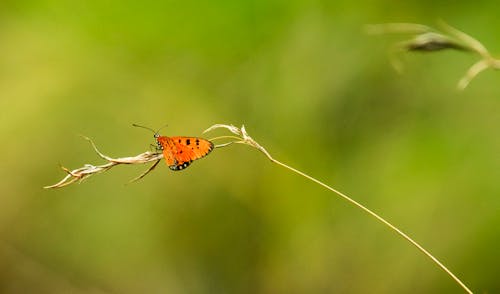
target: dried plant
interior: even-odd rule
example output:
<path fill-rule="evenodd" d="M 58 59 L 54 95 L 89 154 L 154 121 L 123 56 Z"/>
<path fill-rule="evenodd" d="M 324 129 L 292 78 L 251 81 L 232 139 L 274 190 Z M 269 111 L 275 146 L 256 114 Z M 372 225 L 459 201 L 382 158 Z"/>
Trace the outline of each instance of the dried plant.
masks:
<path fill-rule="evenodd" d="M 93 175 L 107 171 L 116 165 L 127 164 L 142 164 L 150 162 L 155 162 L 147 170 L 137 177 L 131 180 L 131 182 L 138 180 L 142 178 L 155 168 L 163 157 L 162 153 L 148 151 L 132 157 L 112 158 L 101 153 L 90 138 L 83 136 L 82 137 L 89 141 L 97 154 L 108 163 L 96 166 L 89 164 L 85 164 L 83 167 L 72 170 L 70 170 L 62 166 L 60 167 L 68 174 L 60 181 L 53 185 L 46 186 L 43 188 L 50 189 L 64 187 L 76 182 L 80 182 Z"/>
<path fill-rule="evenodd" d="M 412 35 L 411 39 L 395 44 L 391 51 L 391 62 L 393 66 L 398 72 L 402 72 L 402 63 L 396 58 L 395 53 L 418 51 L 423 52 L 434 52 L 448 49 L 474 53 L 481 58 L 469 68 L 464 76 L 458 81 L 457 88 L 461 90 L 465 89 L 468 85 L 478 74 L 487 69 L 492 69 L 496 70 L 500 69 L 500 60 L 493 58 L 489 52 L 483 44 L 471 36 L 440 21 L 441 30 L 419 24 L 405 23 L 395 23 L 368 25 L 364 28 L 368 34 L 377 35 L 382 35 L 394 33 Z"/>
<path fill-rule="evenodd" d="M 220 129 L 226 129 L 234 135 L 225 135 L 212 138 L 210 141 L 224 140 L 225 142 L 214 146 L 218 148 L 226 147 L 233 144 L 242 144 L 247 145 L 256 149 L 265 155 L 270 161 L 311 181 L 333 192 L 345 200 L 367 213 L 402 237 L 413 245 L 426 256 L 430 259 L 440 268 L 444 271 L 461 287 L 468 293 L 473 293 L 466 285 L 443 264 L 429 252 L 405 233 L 379 215 L 348 196 L 328 185 L 292 167 L 273 158 L 268 151 L 250 136 L 248 134 L 244 126 L 238 128 L 232 125 L 216 124 L 203 131 L 205 133 Z M 127 157 L 114 159 L 101 153 L 96 147 L 92 140 L 86 137 L 83 137 L 91 143 L 93 148 L 98 155 L 109 163 L 96 166 L 87 164 L 80 168 L 71 171 L 63 167 L 61 168 L 69 174 L 59 182 L 46 188 L 58 188 L 66 186 L 78 181 L 79 182 L 88 177 L 95 174 L 107 171 L 114 166 L 121 164 L 141 164 L 154 161 L 153 165 L 140 175 L 132 180 L 133 181 L 141 179 L 156 167 L 159 162 L 163 157 L 162 153 L 146 152 L 133 157 Z"/>

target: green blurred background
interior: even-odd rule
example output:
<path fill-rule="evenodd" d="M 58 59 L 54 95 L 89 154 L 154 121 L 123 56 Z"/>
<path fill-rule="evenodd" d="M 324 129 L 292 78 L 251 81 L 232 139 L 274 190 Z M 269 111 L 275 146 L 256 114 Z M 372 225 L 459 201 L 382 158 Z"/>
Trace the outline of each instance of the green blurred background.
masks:
<path fill-rule="evenodd" d="M 71 168 L 102 162 L 78 134 L 90 135 L 103 152 L 114 157 L 135 155 L 149 149 L 151 133 L 130 126 L 133 122 L 156 128 L 168 123 L 162 134 L 198 136 L 213 123 L 245 124 L 249 133 L 277 158 L 322 180 L 370 207 L 414 237 L 478 293 L 499 293 L 500 161 L 500 75 L 489 70 L 481 74 L 461 93 L 454 87 L 476 57 L 458 52 L 404 55 L 405 72 L 399 76 L 391 67 L 386 52 L 395 38 L 363 35 L 363 24 L 405 21 L 434 25 L 438 17 L 481 40 L 493 53 L 500 52 L 498 1 L 455 2 L 415 1 L 125 1 L 1 0 L 0 5 L 0 155 L 0 293 L 460 293 L 462 289 L 416 249 L 376 221 L 333 194 L 269 162 L 262 154 L 245 146 L 218 149 L 183 172 L 173 173 L 163 163 L 141 182 L 125 186 L 128 180 L 141 173 L 147 166 L 122 166 L 77 185 L 58 190 L 42 190 L 64 176 L 57 163 Z"/>

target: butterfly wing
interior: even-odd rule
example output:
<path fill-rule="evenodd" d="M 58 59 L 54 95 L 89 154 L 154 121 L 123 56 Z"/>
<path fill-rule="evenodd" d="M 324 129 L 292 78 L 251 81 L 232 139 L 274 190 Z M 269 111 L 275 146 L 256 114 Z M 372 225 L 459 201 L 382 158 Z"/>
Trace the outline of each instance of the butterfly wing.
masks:
<path fill-rule="evenodd" d="M 205 139 L 194 137 L 185 137 L 181 136 L 173 137 L 166 137 L 162 136 L 157 139 L 163 149 L 164 157 L 169 168 L 175 171 L 182 170 L 188 167 L 192 161 L 196 160 L 205 156 L 211 152 L 214 147 L 213 143 Z"/>

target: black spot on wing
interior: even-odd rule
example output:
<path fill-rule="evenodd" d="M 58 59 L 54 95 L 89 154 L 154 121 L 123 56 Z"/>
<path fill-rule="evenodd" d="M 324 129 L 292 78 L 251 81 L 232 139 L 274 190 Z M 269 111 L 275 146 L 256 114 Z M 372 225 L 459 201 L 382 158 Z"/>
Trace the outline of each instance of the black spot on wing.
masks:
<path fill-rule="evenodd" d="M 190 165 L 191 161 L 188 161 L 181 164 L 178 164 L 169 166 L 170 169 L 174 171 L 179 171 L 185 169 Z"/>
<path fill-rule="evenodd" d="M 190 143 L 190 139 L 186 139 L 186 145 L 190 145 L 191 141 Z"/>

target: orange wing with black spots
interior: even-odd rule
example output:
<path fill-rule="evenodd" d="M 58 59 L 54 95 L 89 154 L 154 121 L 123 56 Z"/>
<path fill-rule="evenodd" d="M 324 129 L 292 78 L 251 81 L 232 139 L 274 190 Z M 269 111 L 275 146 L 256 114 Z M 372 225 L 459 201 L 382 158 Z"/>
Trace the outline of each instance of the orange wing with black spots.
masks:
<path fill-rule="evenodd" d="M 188 137 L 178 136 L 174 137 L 158 136 L 156 139 L 162 150 L 166 163 L 170 169 L 175 171 L 182 170 L 188 167 L 192 161 L 196 160 L 205 156 L 211 152 L 214 147 L 213 143 L 205 139 L 194 137 Z"/>

